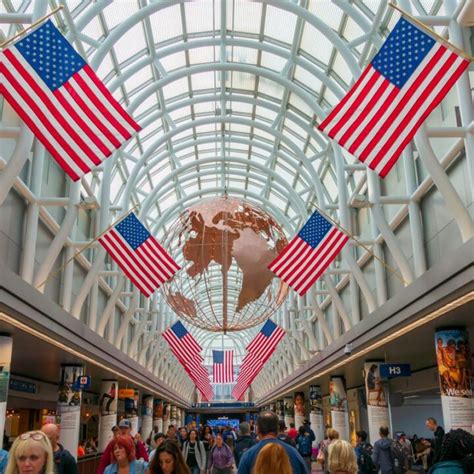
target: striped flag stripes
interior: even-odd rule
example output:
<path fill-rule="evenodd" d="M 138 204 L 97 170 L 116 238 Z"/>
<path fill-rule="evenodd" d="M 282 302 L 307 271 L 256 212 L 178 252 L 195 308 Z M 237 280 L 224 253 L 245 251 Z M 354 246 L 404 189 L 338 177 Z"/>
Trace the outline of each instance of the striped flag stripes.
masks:
<path fill-rule="evenodd" d="M 234 353 L 231 349 L 230 351 L 213 350 L 213 383 L 217 383 L 222 384 L 231 383 L 234 381 L 233 366 L 233 357 Z"/>

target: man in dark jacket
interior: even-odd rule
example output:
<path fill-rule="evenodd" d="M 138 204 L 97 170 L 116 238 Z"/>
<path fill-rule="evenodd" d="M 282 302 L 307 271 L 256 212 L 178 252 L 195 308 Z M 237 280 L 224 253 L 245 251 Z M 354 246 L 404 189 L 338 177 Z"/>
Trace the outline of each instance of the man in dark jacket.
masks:
<path fill-rule="evenodd" d="M 55 473 L 60 474 L 77 474 L 78 472 L 77 464 L 75 459 L 70 452 L 62 447 L 59 443 L 59 429 L 57 425 L 52 423 L 47 423 L 40 429 L 50 440 L 53 452 L 55 469 Z"/>
<path fill-rule="evenodd" d="M 426 421 L 426 426 L 429 430 L 434 432 L 434 452 L 432 460 L 433 464 L 439 461 L 441 453 L 441 448 L 445 433 L 443 428 L 440 426 L 438 426 L 436 419 L 432 417 L 428 417 Z"/>
<path fill-rule="evenodd" d="M 280 440 L 296 448 L 296 443 L 293 439 L 289 437 L 286 431 L 287 429 L 286 425 L 284 421 L 285 420 L 279 420 L 279 429 L 277 437 Z"/>
<path fill-rule="evenodd" d="M 242 456 L 249 448 L 253 446 L 256 442 L 250 435 L 250 425 L 246 422 L 242 422 L 239 426 L 239 436 L 236 442 L 234 450 L 234 456 L 237 468 L 239 465 L 239 463 Z"/>
<path fill-rule="evenodd" d="M 373 457 L 373 461 L 376 467 L 380 472 L 382 474 L 395 474 L 395 467 L 393 462 L 393 458 L 391 450 L 393 444 L 393 440 L 389 438 L 389 431 L 388 427 L 381 427 L 379 431 L 381 439 L 377 440 L 374 445 Z"/>
<path fill-rule="evenodd" d="M 356 432 L 356 442 L 355 451 L 357 460 L 358 468 L 358 474 L 373 474 L 378 471 L 376 471 L 374 463 L 372 459 L 373 453 L 373 448 L 371 444 L 367 441 L 367 432 L 361 430 Z"/>

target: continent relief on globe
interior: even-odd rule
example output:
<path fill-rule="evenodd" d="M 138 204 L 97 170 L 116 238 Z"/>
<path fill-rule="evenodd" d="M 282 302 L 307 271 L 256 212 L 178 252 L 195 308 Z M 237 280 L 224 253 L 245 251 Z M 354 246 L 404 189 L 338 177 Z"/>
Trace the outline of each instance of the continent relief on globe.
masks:
<path fill-rule="evenodd" d="M 264 293 L 275 276 L 267 267 L 287 244 L 287 240 L 282 235 L 275 243 L 275 248 L 269 248 L 268 241 L 275 239 L 272 230 L 276 224 L 266 215 L 254 208 L 245 206 L 241 209 L 237 209 L 229 210 L 215 209 L 216 213 L 209 217 L 209 207 L 204 214 L 196 210 L 190 210 L 186 218 L 186 228 L 192 236 L 186 240 L 182 248 L 183 256 L 185 260 L 192 263 L 186 269 L 187 274 L 192 278 L 203 274 L 212 262 L 218 263 L 221 267 L 223 274 L 227 272 L 232 264 L 233 259 L 243 273 L 242 283 L 235 311 L 240 312 L 246 305 L 259 299 Z M 178 292 L 168 295 L 168 301 L 178 314 L 184 314 L 195 318 L 197 314 L 194 302 Z M 280 296 L 284 298 L 288 292 L 284 289 Z"/>

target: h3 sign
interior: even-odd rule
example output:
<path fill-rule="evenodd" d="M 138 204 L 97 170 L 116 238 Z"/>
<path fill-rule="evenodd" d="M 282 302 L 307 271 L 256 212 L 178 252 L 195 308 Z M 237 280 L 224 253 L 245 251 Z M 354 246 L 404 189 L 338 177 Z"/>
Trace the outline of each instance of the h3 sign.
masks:
<path fill-rule="evenodd" d="M 399 377 L 407 377 L 411 376 L 411 368 L 410 364 L 380 364 L 380 377 L 389 379 Z"/>

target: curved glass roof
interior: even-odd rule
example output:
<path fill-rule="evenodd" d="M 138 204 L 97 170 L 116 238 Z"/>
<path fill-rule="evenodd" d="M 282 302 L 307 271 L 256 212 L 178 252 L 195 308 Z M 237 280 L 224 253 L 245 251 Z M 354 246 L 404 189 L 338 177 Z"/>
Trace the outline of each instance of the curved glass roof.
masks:
<path fill-rule="evenodd" d="M 95 193 L 102 207 L 110 210 L 109 223 L 126 209 L 137 205 L 141 216 L 159 240 L 181 211 L 204 197 L 227 194 L 243 198 L 264 208 L 280 222 L 288 238 L 302 224 L 314 202 L 330 212 L 337 212 L 339 196 L 338 186 L 343 186 L 351 192 L 363 189 L 367 171 L 352 156 L 339 148 L 335 151 L 325 135 L 316 130 L 315 125 L 341 98 L 373 55 L 398 17 L 385 1 L 375 0 L 269 0 L 265 1 L 209 0 L 194 2 L 138 0 L 102 1 L 64 0 L 65 9 L 53 18 L 78 50 L 88 61 L 115 96 L 144 128 L 98 170 L 91 173 L 81 183 Z M 211 348 L 232 347 L 241 355 L 256 328 L 223 337 L 200 330 L 194 331 L 203 344 L 208 363 Z M 418 14 L 442 15 L 445 9 L 441 0 L 415 1 Z M 35 2 L 4 0 L 6 12 L 30 13 Z M 5 38 L 14 34 L 20 25 L 1 26 Z M 335 153 L 343 153 L 346 165 L 342 171 L 337 169 Z M 110 179 L 110 195 L 103 190 Z"/>

